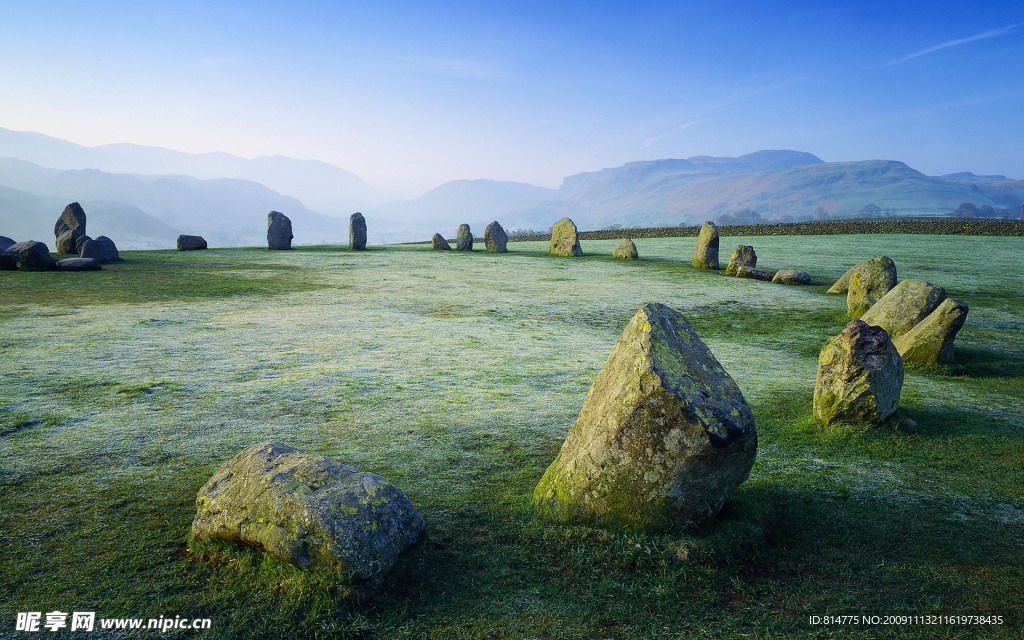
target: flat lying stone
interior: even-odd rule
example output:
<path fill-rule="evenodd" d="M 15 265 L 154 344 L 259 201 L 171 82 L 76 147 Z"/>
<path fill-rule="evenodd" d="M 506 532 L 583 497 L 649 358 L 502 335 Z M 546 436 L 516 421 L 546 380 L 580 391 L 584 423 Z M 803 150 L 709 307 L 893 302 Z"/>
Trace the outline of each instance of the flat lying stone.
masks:
<path fill-rule="evenodd" d="M 772 277 L 772 282 L 782 284 L 805 285 L 811 282 L 810 276 L 806 271 L 798 270 L 780 270 Z"/>
<path fill-rule="evenodd" d="M 57 265 L 59 270 L 64 271 L 89 271 L 102 270 L 100 263 L 96 260 L 92 258 L 69 258 L 58 261 Z"/>
<path fill-rule="evenodd" d="M 774 276 L 773 272 L 742 264 L 736 266 L 733 273 L 734 277 L 756 279 L 771 282 Z"/>

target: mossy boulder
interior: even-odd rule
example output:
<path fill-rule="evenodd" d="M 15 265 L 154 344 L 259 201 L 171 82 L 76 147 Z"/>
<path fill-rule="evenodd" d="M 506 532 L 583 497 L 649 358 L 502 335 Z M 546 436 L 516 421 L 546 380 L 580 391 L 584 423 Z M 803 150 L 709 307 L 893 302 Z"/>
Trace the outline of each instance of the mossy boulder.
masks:
<path fill-rule="evenodd" d="M 964 324 L 968 313 L 968 305 L 956 299 L 947 298 L 924 319 L 910 330 L 894 340 L 894 345 L 904 360 L 931 363 L 952 363 L 954 359 L 954 342 L 957 334 Z"/>
<path fill-rule="evenodd" d="M 813 402 L 813 418 L 827 425 L 837 422 L 863 426 L 872 426 L 878 424 L 896 411 L 899 402 L 904 376 L 902 359 L 884 329 L 855 318 L 848 324 L 842 333 L 828 340 L 820 352 Z"/>
<path fill-rule="evenodd" d="M 366 250 L 367 240 L 367 227 L 366 222 L 363 216 L 359 211 L 350 216 L 350 249 L 356 251 L 361 251 Z"/>
<path fill-rule="evenodd" d="M 54 232 L 56 243 L 56 252 L 61 255 L 77 254 L 77 239 L 86 235 L 86 214 L 78 202 L 68 204 L 55 223 Z"/>
<path fill-rule="evenodd" d="M 699 268 L 712 269 L 716 270 L 720 268 L 719 257 L 719 250 L 720 238 L 716 225 L 711 221 L 705 221 L 699 234 L 692 261 L 692 266 Z"/>
<path fill-rule="evenodd" d="M 854 269 L 851 275 L 847 295 L 848 316 L 852 319 L 860 318 L 864 313 L 897 284 L 897 274 L 895 265 L 891 259 L 885 256 L 880 256 L 871 260 L 860 263 Z"/>
<path fill-rule="evenodd" d="M 102 264 L 122 261 L 115 243 L 109 238 L 102 235 L 94 239 L 90 239 L 81 245 L 80 257 L 85 258 L 92 258 Z"/>
<path fill-rule="evenodd" d="M 726 275 L 735 276 L 737 273 L 737 269 L 741 266 L 756 267 L 757 257 L 753 247 L 749 245 L 737 245 L 732 254 L 726 270 Z"/>
<path fill-rule="evenodd" d="M 625 260 L 638 260 L 638 252 L 635 243 L 630 239 L 624 238 L 613 252 L 613 258 Z"/>
<path fill-rule="evenodd" d="M 484 238 L 486 251 L 490 252 L 503 253 L 507 252 L 507 245 L 508 237 L 502 226 L 497 221 L 493 221 L 485 227 Z"/>
<path fill-rule="evenodd" d="M 862 315 L 861 319 L 866 323 L 884 328 L 892 341 L 909 331 L 931 313 L 946 297 L 944 289 L 921 280 L 909 279 L 901 282 L 883 296 Z"/>
<path fill-rule="evenodd" d="M 756 456 L 757 437 L 753 415 L 738 386 L 680 313 L 664 305 L 652 303 L 641 308 L 628 323 L 588 393 L 580 413 L 557 456 L 534 491 L 533 504 L 536 516 L 556 521 L 585 523 L 647 531 L 675 530 L 699 526 L 718 513 L 730 491 L 747 479 Z"/>
<path fill-rule="evenodd" d="M 564 257 L 579 257 L 584 255 L 579 241 L 579 232 L 574 222 L 566 216 L 555 223 L 552 227 L 552 231 L 549 246 L 549 254 Z"/>
<path fill-rule="evenodd" d="M 461 224 L 458 228 L 457 232 L 455 249 L 459 251 L 473 251 L 473 246 L 474 238 L 469 225 L 467 224 Z"/>
<path fill-rule="evenodd" d="M 445 238 L 436 232 L 432 237 L 431 244 L 433 250 L 439 250 L 450 251 L 451 247 Z"/>
<path fill-rule="evenodd" d="M 826 294 L 845 294 L 848 292 L 850 279 L 854 271 L 860 263 L 851 267 L 827 290 Z"/>
<path fill-rule="evenodd" d="M 736 268 L 733 275 L 736 277 L 743 278 L 756 279 L 771 282 L 775 276 L 772 272 L 743 264 L 739 264 Z"/>
<path fill-rule="evenodd" d="M 776 272 L 772 279 L 772 283 L 799 285 L 805 285 L 811 282 L 810 276 L 806 271 L 785 269 Z"/>
<path fill-rule="evenodd" d="M 290 250 L 293 237 L 291 220 L 285 215 L 276 211 L 272 211 L 268 213 L 268 222 L 267 241 L 269 250 Z"/>
<path fill-rule="evenodd" d="M 220 467 L 200 490 L 196 499 L 197 514 L 192 525 L 192 536 L 203 541 L 214 539 L 256 547 L 281 560 L 302 567 L 325 570 L 377 581 L 392 568 L 401 553 L 419 538 L 425 523 L 405 493 L 378 475 L 360 472 L 335 460 L 271 442 L 262 442 L 246 448 Z"/>
<path fill-rule="evenodd" d="M 43 242 L 31 241 L 17 242 L 6 249 L 7 253 L 16 259 L 18 267 L 25 270 L 43 271 L 56 270 L 58 265 L 49 252 L 48 248 Z"/>

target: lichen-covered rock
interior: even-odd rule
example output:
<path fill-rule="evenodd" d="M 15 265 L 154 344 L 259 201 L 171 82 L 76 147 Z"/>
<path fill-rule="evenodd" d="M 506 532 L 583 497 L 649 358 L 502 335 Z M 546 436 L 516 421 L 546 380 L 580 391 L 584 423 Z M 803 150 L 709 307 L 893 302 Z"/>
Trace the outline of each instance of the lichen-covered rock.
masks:
<path fill-rule="evenodd" d="M 204 250 L 208 248 L 207 242 L 202 236 L 188 235 L 183 235 L 178 236 L 176 244 L 177 250 L 182 251 Z"/>
<path fill-rule="evenodd" d="M 56 240 L 56 253 L 66 255 L 78 253 L 76 246 L 77 239 L 86 234 L 86 215 L 79 203 L 73 202 L 65 208 L 55 224 L 54 233 Z"/>
<path fill-rule="evenodd" d="M 837 422 L 866 426 L 875 425 L 894 413 L 898 406 L 904 375 L 902 360 L 885 330 L 856 319 L 848 324 L 842 333 L 828 340 L 820 352 L 813 404 L 813 419 L 826 424 Z"/>
<path fill-rule="evenodd" d="M 222 465 L 199 491 L 196 502 L 197 514 L 192 525 L 192 536 L 203 541 L 214 539 L 254 546 L 285 562 L 304 567 L 328 570 L 377 581 L 392 568 L 401 553 L 417 540 L 424 527 L 424 521 L 405 493 L 378 475 L 360 472 L 335 460 L 271 442 L 264 442 L 250 446 Z"/>
<path fill-rule="evenodd" d="M 741 266 L 756 267 L 757 257 L 753 247 L 748 245 L 737 245 L 732 254 L 726 270 L 726 275 L 735 276 L 738 268 Z"/>
<path fill-rule="evenodd" d="M 699 234 L 692 262 L 692 266 L 699 268 L 712 269 L 716 270 L 720 268 L 719 257 L 719 250 L 720 238 L 716 225 L 711 221 L 705 221 Z"/>
<path fill-rule="evenodd" d="M 805 285 L 811 282 L 810 276 L 806 271 L 800 270 L 789 270 L 787 269 L 776 272 L 772 279 L 772 283 L 800 285 Z"/>
<path fill-rule="evenodd" d="M 885 294 L 859 318 L 868 324 L 883 327 L 892 341 L 909 331 L 931 313 L 946 297 L 944 289 L 921 280 L 909 279 L 901 282 Z"/>
<path fill-rule="evenodd" d="M 365 220 L 363 216 L 359 211 L 350 216 L 350 246 L 351 250 L 361 251 L 366 249 L 367 239 L 367 228 Z"/>
<path fill-rule="evenodd" d="M 552 231 L 549 246 L 549 254 L 564 257 L 581 257 L 583 254 L 579 241 L 579 234 L 575 223 L 566 216 L 555 223 L 552 227 Z"/>
<path fill-rule="evenodd" d="M 745 278 L 756 279 L 771 282 L 774 276 L 772 272 L 743 264 L 739 264 L 736 268 L 733 275 L 740 278 Z"/>
<path fill-rule="evenodd" d="M 638 252 L 634 242 L 630 239 L 624 238 L 613 252 L 613 258 L 627 260 L 638 260 Z"/>
<path fill-rule="evenodd" d="M 455 249 L 459 251 L 473 251 L 473 246 L 474 238 L 469 225 L 467 224 L 460 224 L 457 232 Z"/>
<path fill-rule="evenodd" d="M 92 258 L 103 264 L 122 261 L 115 244 L 110 238 L 101 235 L 95 239 L 91 239 L 82 244 L 80 257 L 85 258 Z"/>
<path fill-rule="evenodd" d="M 50 254 L 48 248 L 44 243 L 35 241 L 26 241 L 13 244 L 7 249 L 7 253 L 15 258 L 19 267 L 26 270 L 33 270 L 40 271 L 57 269 L 57 263 Z"/>
<path fill-rule="evenodd" d="M 497 221 L 493 221 L 485 227 L 484 238 L 486 251 L 501 253 L 507 252 L 507 235 L 502 226 Z"/>
<path fill-rule="evenodd" d="M 952 363 L 954 359 L 954 341 L 957 334 L 964 324 L 968 313 L 968 305 L 954 298 L 947 298 L 923 320 L 910 330 L 894 340 L 894 345 L 904 360 L 931 363 Z"/>
<path fill-rule="evenodd" d="M 628 323 L 588 393 L 580 413 L 557 456 L 534 491 L 533 503 L 536 516 L 557 521 L 590 523 L 649 531 L 657 531 L 699 526 L 719 512 L 729 492 L 747 478 L 756 456 L 757 438 L 753 415 L 739 388 L 680 313 L 664 305 L 652 303 L 641 308 Z"/>
<path fill-rule="evenodd" d="M 850 277 L 847 298 L 848 314 L 850 318 L 855 319 L 859 318 L 876 302 L 897 284 L 897 274 L 895 265 L 891 259 L 885 256 L 879 256 L 871 260 L 860 263 L 854 269 Z"/>
<path fill-rule="evenodd" d="M 451 250 L 451 247 L 445 238 L 436 232 L 432 237 L 432 248 L 435 250 Z"/>
<path fill-rule="evenodd" d="M 58 261 L 57 265 L 59 270 L 64 271 L 90 271 L 101 270 L 102 268 L 99 262 L 92 258 L 69 258 Z"/>
<path fill-rule="evenodd" d="M 275 211 L 268 212 L 268 222 L 267 241 L 269 250 L 290 250 L 293 237 L 291 220 L 282 213 Z"/>
<path fill-rule="evenodd" d="M 826 293 L 829 294 L 845 294 L 848 292 L 849 282 L 853 272 L 859 265 L 859 264 L 851 267 L 834 283 Z"/>

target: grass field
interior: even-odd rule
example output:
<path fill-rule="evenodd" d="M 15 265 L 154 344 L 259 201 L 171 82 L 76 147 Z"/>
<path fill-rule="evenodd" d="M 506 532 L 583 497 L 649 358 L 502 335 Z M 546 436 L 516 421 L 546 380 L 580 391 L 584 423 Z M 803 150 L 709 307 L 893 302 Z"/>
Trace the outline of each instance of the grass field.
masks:
<path fill-rule="evenodd" d="M 813 286 L 790 288 L 691 268 L 694 238 L 641 239 L 636 264 L 611 260 L 617 240 L 585 241 L 583 259 L 549 258 L 545 243 L 514 243 L 509 254 L 437 252 L 421 247 L 381 247 L 361 254 L 327 246 L 275 253 L 259 249 L 123 252 L 126 261 L 98 273 L 0 272 L 0 634 L 13 637 L 17 612 L 95 611 L 98 618 L 211 618 L 205 637 L 304 638 L 728 638 L 825 637 L 1018 638 L 1024 631 L 1024 444 L 1024 240 L 1012 237 L 854 235 L 722 238 L 724 259 L 736 243 L 753 244 L 765 269 L 800 268 L 812 273 Z M 734 491 L 714 526 L 685 535 L 650 535 L 543 524 L 530 515 L 532 489 L 556 454 L 621 329 L 639 306 L 652 300 L 680 308 L 743 391 L 756 416 L 760 447 L 750 479 Z M 269 438 L 391 479 L 409 495 L 427 522 L 427 532 L 380 589 L 294 568 L 250 550 L 188 542 L 196 492 L 220 464 L 249 444 Z M 971 306 L 952 366 L 908 367 L 899 414 L 917 425 L 896 421 L 868 431 L 821 430 L 810 417 L 818 350 L 847 322 L 845 297 L 824 295 L 828 286 L 855 262 L 882 254 L 893 257 L 901 278 L 926 279 Z M 1002 615 L 1003 624 L 813 625 L 811 615 Z M 203 632 L 148 632 L 139 637 L 204 637 Z"/>

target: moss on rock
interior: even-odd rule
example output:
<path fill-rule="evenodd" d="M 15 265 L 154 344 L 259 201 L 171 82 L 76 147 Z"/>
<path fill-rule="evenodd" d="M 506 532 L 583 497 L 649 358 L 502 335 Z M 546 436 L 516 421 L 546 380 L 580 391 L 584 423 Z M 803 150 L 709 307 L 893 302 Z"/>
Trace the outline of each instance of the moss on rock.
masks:
<path fill-rule="evenodd" d="M 895 265 L 891 259 L 885 256 L 879 256 L 871 260 L 860 263 L 854 268 L 850 278 L 847 299 L 848 314 L 851 319 L 858 319 L 876 302 L 897 284 L 897 274 Z"/>
<path fill-rule="evenodd" d="M 931 363 L 952 363 L 954 359 L 954 342 L 957 334 L 964 324 L 968 311 L 968 305 L 956 299 L 947 298 L 923 320 L 910 330 L 894 340 L 894 345 L 904 360 Z"/>

